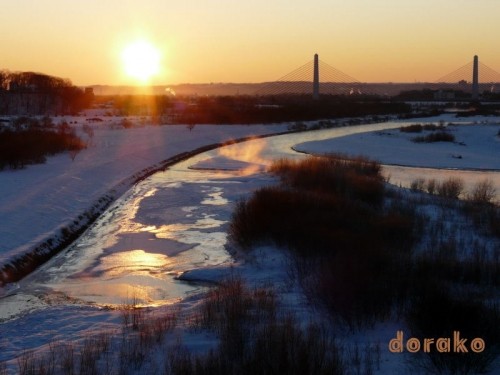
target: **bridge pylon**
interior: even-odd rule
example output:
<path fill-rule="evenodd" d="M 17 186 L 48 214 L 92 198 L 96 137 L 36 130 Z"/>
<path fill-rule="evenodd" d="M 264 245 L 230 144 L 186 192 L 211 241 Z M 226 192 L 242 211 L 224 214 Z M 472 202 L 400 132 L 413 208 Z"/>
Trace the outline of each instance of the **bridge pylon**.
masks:
<path fill-rule="evenodd" d="M 318 100 L 319 98 L 319 85 L 320 87 L 319 78 L 319 58 L 318 54 L 314 54 L 314 61 L 313 82 L 313 100 Z"/>
<path fill-rule="evenodd" d="M 476 102 L 479 98 L 479 62 L 478 57 L 479 56 L 475 55 L 473 61 L 473 68 L 472 89 L 472 100 Z"/>

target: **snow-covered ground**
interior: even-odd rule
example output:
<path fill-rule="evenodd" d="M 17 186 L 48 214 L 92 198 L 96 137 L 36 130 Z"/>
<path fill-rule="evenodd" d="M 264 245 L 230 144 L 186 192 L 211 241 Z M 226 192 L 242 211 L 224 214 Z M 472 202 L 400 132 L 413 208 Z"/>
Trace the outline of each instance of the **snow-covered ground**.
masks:
<path fill-rule="evenodd" d="M 489 118 L 478 118 L 475 123 L 469 123 L 470 119 L 460 123 L 452 117 L 447 119 L 458 125 L 449 125 L 445 129 L 456 137 L 454 142 L 414 143 L 412 138 L 432 133 L 432 131 L 424 131 L 420 133 L 410 133 L 402 132 L 397 129 L 375 131 L 318 141 L 303 143 L 294 146 L 297 151 L 318 154 L 335 152 L 354 155 L 362 154 L 378 161 L 383 164 L 405 166 L 435 168 L 487 170 L 500 170 L 500 118 L 496 117 Z"/>
<path fill-rule="evenodd" d="M 142 182 L 129 191 L 99 219 L 74 246 L 81 254 L 67 250 L 21 282 L 18 290 L 0 301 L 0 316 L 7 320 L 0 324 L 0 359 L 12 359 L 24 349 L 47 349 L 49 342 L 83 340 L 89 333 L 119 327 L 122 320 L 121 312 L 102 307 L 110 303 L 114 291 L 118 293 L 117 301 L 124 298 L 123 289 L 112 287 L 115 280 L 124 280 L 147 292 L 145 302 L 151 306 L 165 302 L 165 284 L 179 271 L 171 265 L 197 247 L 198 257 L 192 259 L 191 269 L 180 276 L 178 283 L 195 282 L 194 289 L 199 288 L 199 283 L 216 282 L 228 275 L 239 274 L 251 286 L 272 286 L 277 291 L 283 310 L 294 312 L 301 321 L 321 320 L 324 316 L 308 302 L 290 271 L 290 261 L 285 252 L 269 247 L 256 248 L 250 255 L 230 257 L 225 248 L 228 221 L 235 202 L 260 186 L 273 183 L 273 179 L 262 172 L 271 159 L 285 156 L 305 157 L 292 151 L 290 147 L 310 140 L 337 137 L 335 146 L 324 146 L 330 141 L 319 141 L 309 152 L 339 152 L 338 144 L 348 143 L 347 153 L 364 154 L 377 159 L 377 155 L 371 154 L 371 141 L 382 143 L 391 136 L 368 134 L 348 135 L 368 130 L 391 128 L 388 132 L 397 134 L 395 145 L 406 142 L 409 148 L 419 148 L 407 160 L 426 154 L 426 148 L 434 145 L 414 144 L 400 136 L 397 128 L 405 124 L 391 123 L 365 127 L 341 128 L 269 138 L 265 142 L 253 140 L 251 148 L 244 144 L 232 146 L 223 151 L 213 151 L 182 163 L 184 168 L 171 170 L 175 178 L 163 178 L 159 175 Z M 8 231 L 2 224 L 0 236 L 11 247 L 3 249 L 4 257 L 19 249 L 51 233 L 59 226 L 132 174 L 180 152 L 225 139 L 285 130 L 285 126 L 239 126 L 233 127 L 199 126 L 190 132 L 185 126 L 169 126 L 119 130 L 97 129 L 92 146 L 78 155 L 73 163 L 67 154 L 51 158 L 45 165 L 29 166 L 26 170 L 0 173 L 0 191 L 5 192 L 0 198 L 0 220 L 8 219 Z M 337 338 L 348 345 L 372 346 L 377 344 L 381 351 L 380 366 L 373 372 L 379 374 L 398 374 L 408 372 L 407 356 L 395 356 L 386 350 L 388 342 L 398 329 L 406 329 L 398 322 L 385 322 L 363 332 L 337 332 Z M 181 329 L 177 334 L 188 348 L 202 352 L 215 345 L 218 340 L 205 332 L 194 332 Z M 176 304 L 187 312 L 193 311 L 200 302 L 200 296 L 189 294 Z M 141 267 L 133 267 L 120 261 L 119 254 L 138 255 Z M 477 143 L 476 154 L 480 154 L 482 142 L 465 142 L 468 146 Z M 411 169 L 417 176 L 424 169 Z M 403 176 L 407 169 L 398 166 Z M 155 180 L 162 185 L 154 186 L 151 181 Z M 10 364 L 14 369 L 17 363 L 13 360 Z M 500 119 L 487 119 L 494 123 Z M 472 126 L 463 129 L 480 129 Z M 11 214 L 15 224 L 10 223 Z"/>

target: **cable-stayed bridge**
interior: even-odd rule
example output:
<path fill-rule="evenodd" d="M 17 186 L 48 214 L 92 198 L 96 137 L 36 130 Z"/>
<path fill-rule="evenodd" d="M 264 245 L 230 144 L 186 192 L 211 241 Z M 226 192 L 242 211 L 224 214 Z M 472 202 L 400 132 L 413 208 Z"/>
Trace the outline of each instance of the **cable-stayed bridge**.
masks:
<path fill-rule="evenodd" d="M 286 95 L 312 95 L 316 100 L 321 95 L 389 95 L 388 90 L 389 84 L 382 84 L 364 83 L 322 61 L 315 55 L 313 60 L 303 65 L 275 81 L 266 83 L 254 93 L 261 96 Z M 476 55 L 473 60 L 452 72 L 441 77 L 433 82 L 412 84 L 413 88 L 434 90 L 441 93 L 444 97 L 451 98 L 450 94 L 456 93 L 468 96 L 471 100 L 479 100 L 482 92 L 500 93 L 500 73 L 479 61 Z M 394 90 L 405 87 L 405 84 L 392 84 Z"/>
<path fill-rule="evenodd" d="M 479 61 L 478 57 L 474 55 L 474 60 L 461 67 L 456 70 L 441 77 L 433 83 L 430 88 L 437 89 L 459 90 L 471 94 L 473 99 L 479 99 L 479 95 L 484 92 L 500 92 L 500 73 L 491 68 Z"/>
<path fill-rule="evenodd" d="M 260 95 L 307 94 L 312 94 L 315 86 L 319 89 L 319 94 L 340 95 L 347 95 L 355 93 L 364 93 L 366 90 L 365 84 L 320 60 L 316 54 L 315 59 L 298 68 L 275 81 L 267 83 L 264 87 L 260 88 L 255 94 Z M 315 73 L 318 77 L 316 82 Z"/>

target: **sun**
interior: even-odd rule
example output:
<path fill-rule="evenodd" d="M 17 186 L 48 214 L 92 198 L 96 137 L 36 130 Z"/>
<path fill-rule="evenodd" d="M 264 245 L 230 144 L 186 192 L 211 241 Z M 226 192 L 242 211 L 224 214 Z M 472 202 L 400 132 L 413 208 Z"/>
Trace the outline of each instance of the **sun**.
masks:
<path fill-rule="evenodd" d="M 149 82 L 153 76 L 157 75 L 160 71 L 161 54 L 158 48 L 149 42 L 148 41 L 140 40 L 131 43 L 124 48 L 122 52 L 122 60 L 125 73 L 130 77 L 138 81 L 139 83 L 144 84 Z"/>

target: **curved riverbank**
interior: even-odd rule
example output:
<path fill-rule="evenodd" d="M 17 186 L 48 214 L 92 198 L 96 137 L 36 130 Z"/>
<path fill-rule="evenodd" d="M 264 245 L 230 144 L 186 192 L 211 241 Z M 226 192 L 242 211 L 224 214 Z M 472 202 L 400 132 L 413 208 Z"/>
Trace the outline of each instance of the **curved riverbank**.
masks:
<path fill-rule="evenodd" d="M 439 170 L 446 171 L 452 171 L 475 172 L 500 172 L 500 168 L 467 168 L 445 167 L 429 167 L 425 165 L 411 165 L 392 163 L 384 163 L 380 165 L 387 167 L 398 167 L 410 169 L 427 169 L 439 171 Z M 298 153 L 304 154 L 312 156 L 326 156 L 330 153 L 325 153 L 310 151 L 306 151 L 295 148 L 297 147 L 292 147 L 292 150 Z M 369 154 L 365 156 L 370 157 Z M 359 156 L 357 155 L 350 155 L 353 156 Z"/>
<path fill-rule="evenodd" d="M 424 130 L 419 133 L 411 133 L 397 129 L 367 132 L 362 134 L 353 134 L 340 138 L 334 138 L 327 140 L 315 141 L 298 144 L 293 148 L 298 152 L 304 152 L 312 154 L 325 154 L 334 151 L 343 154 L 351 154 L 361 152 L 384 165 L 399 166 L 418 168 L 431 168 L 447 170 L 482 171 L 496 171 L 500 170 L 499 160 L 500 156 L 500 139 L 499 135 L 500 123 L 500 118 L 494 117 L 488 123 L 474 124 L 455 124 L 444 126 L 441 131 L 455 141 L 425 142 L 418 142 L 414 141 L 421 135 L 428 136 L 433 134 L 434 130 Z"/>

